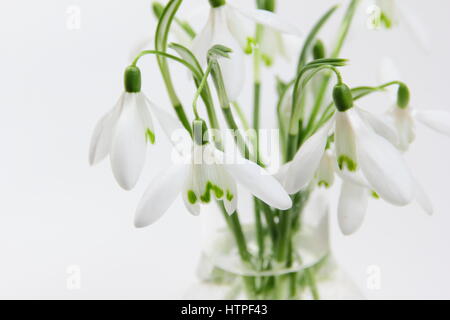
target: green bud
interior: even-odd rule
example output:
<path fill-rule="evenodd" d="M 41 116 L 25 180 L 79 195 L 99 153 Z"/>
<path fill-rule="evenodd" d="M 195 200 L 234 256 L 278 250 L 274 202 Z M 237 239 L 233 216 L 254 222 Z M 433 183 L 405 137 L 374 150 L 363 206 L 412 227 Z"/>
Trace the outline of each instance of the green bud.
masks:
<path fill-rule="evenodd" d="M 410 95 L 409 88 L 404 84 L 400 84 L 397 93 L 397 106 L 402 109 L 408 108 L 410 100 Z"/>
<path fill-rule="evenodd" d="M 207 132 L 208 129 L 205 121 L 201 119 L 199 119 L 193 121 L 193 137 L 194 141 L 196 144 L 201 146 L 206 144 L 210 141 L 209 140 Z"/>
<path fill-rule="evenodd" d="M 226 0 L 209 0 L 209 2 L 212 8 L 215 8 L 220 7 L 226 4 Z"/>
<path fill-rule="evenodd" d="M 337 109 L 342 112 L 343 112 L 352 108 L 353 106 L 353 99 L 352 94 L 350 89 L 347 85 L 343 83 L 339 83 L 334 87 L 333 92 L 333 99 Z"/>
<path fill-rule="evenodd" d="M 141 91 L 141 73 L 139 68 L 135 66 L 130 66 L 126 68 L 124 75 L 124 83 L 125 91 L 131 93 L 137 93 Z"/>
<path fill-rule="evenodd" d="M 153 2 L 152 5 L 152 9 L 155 16 L 158 20 L 162 16 L 164 9 L 164 7 L 161 3 L 157 2 Z"/>
<path fill-rule="evenodd" d="M 313 52 L 313 56 L 314 60 L 320 59 L 324 59 L 326 56 L 326 50 L 323 42 L 319 39 L 317 39 L 314 45 L 312 50 Z"/>

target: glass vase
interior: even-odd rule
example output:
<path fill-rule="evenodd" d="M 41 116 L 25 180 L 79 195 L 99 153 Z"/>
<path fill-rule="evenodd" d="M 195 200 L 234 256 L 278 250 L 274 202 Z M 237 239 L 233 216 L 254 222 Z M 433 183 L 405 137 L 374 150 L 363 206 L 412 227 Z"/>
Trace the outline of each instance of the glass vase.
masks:
<path fill-rule="evenodd" d="M 348 276 L 337 264 L 330 250 L 329 241 L 329 211 L 326 197 L 319 191 L 310 196 L 309 192 L 297 194 L 296 209 L 289 212 L 278 212 L 266 207 L 259 201 L 254 199 L 253 205 L 239 213 L 229 216 L 218 206 L 219 210 L 212 210 L 202 215 L 203 233 L 203 253 L 198 268 L 198 282 L 190 288 L 186 298 L 193 299 L 250 299 L 254 300 L 303 299 L 363 299 L 364 297 Z M 259 213 L 253 208 L 259 206 Z M 273 217 L 268 217 L 269 212 Z"/>

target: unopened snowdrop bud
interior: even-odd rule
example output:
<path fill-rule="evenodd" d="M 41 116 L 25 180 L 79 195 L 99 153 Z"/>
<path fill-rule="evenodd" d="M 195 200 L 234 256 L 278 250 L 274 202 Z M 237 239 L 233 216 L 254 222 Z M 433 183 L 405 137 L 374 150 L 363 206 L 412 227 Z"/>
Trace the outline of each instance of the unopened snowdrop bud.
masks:
<path fill-rule="evenodd" d="M 209 2 L 212 8 L 217 8 L 222 6 L 226 4 L 226 0 L 209 0 Z"/>
<path fill-rule="evenodd" d="M 323 42 L 319 39 L 318 39 L 315 44 L 312 51 L 314 60 L 326 58 L 326 50 Z"/>
<path fill-rule="evenodd" d="M 126 68 L 124 76 L 124 81 L 125 91 L 129 93 L 137 93 L 141 91 L 141 73 L 139 68 L 135 66 L 130 66 Z"/>
<path fill-rule="evenodd" d="M 207 134 L 207 126 L 205 121 L 201 119 L 199 119 L 193 121 L 193 137 L 194 141 L 196 144 L 201 146 L 206 144 L 209 142 L 209 138 Z"/>
<path fill-rule="evenodd" d="M 342 112 L 344 112 L 352 108 L 353 106 L 353 99 L 352 94 L 350 88 L 345 84 L 343 83 L 339 83 L 334 87 L 333 92 L 333 99 L 337 109 Z"/>
<path fill-rule="evenodd" d="M 410 99 L 410 95 L 409 88 L 404 84 L 400 84 L 397 93 L 397 106 L 402 109 L 406 109 L 409 105 Z"/>

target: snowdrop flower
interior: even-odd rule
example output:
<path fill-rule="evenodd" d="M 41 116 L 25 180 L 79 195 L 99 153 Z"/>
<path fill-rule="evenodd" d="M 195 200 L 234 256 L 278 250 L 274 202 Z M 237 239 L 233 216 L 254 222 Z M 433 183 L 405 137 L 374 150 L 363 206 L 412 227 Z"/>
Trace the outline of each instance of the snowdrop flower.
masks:
<path fill-rule="evenodd" d="M 273 29 L 281 32 L 293 34 L 300 34 L 293 25 L 287 23 L 271 12 L 264 10 L 246 10 L 232 6 L 226 3 L 226 0 L 209 0 L 211 7 L 208 21 L 204 28 L 194 40 L 192 48 L 193 52 L 202 64 L 206 64 L 208 50 L 215 45 L 220 44 L 232 49 L 233 53 L 231 54 L 229 59 L 221 59 L 220 64 L 228 96 L 231 101 L 235 101 L 239 95 L 243 86 L 245 79 L 243 75 L 243 70 L 245 70 L 243 49 L 247 44 L 247 38 L 242 25 L 242 17 L 248 18 L 260 24 L 271 27 Z M 273 43 L 274 47 L 277 44 Z"/>
<path fill-rule="evenodd" d="M 125 92 L 120 96 L 119 100 L 113 109 L 103 116 L 96 126 L 91 141 L 89 155 L 89 161 L 91 165 L 97 164 L 109 155 L 111 163 L 112 170 L 116 180 L 121 187 L 126 190 L 132 189 L 136 184 L 144 165 L 148 143 L 154 144 L 155 140 L 154 128 L 151 115 L 149 109 L 156 113 L 164 113 L 150 102 L 141 91 L 141 76 L 140 71 L 136 66 L 131 66 L 126 69 L 124 78 Z"/>
<path fill-rule="evenodd" d="M 291 194 L 295 193 L 307 186 L 313 178 L 321 163 L 330 131 L 334 130 L 335 144 L 335 156 L 339 169 L 354 172 L 359 170 L 370 186 L 379 196 L 389 203 L 401 206 L 409 204 L 414 199 L 414 186 L 413 179 L 400 154 L 393 145 L 378 134 L 391 135 L 389 128 L 378 118 L 353 106 L 353 101 L 350 90 L 345 84 L 339 84 L 334 87 L 333 96 L 337 110 L 333 118 L 306 141 L 297 153 L 288 168 L 284 183 L 286 190 Z"/>
<path fill-rule="evenodd" d="M 407 151 L 410 144 L 415 140 L 415 125 L 417 121 L 440 133 L 450 136 L 450 112 L 439 110 L 421 110 L 410 106 L 410 97 L 409 90 L 406 85 L 400 84 L 397 95 L 397 102 L 388 112 L 388 116 L 396 128 L 398 136 L 398 142 L 397 147 L 402 151 Z"/>
<path fill-rule="evenodd" d="M 176 165 L 156 179 L 149 187 L 142 198 L 138 207 L 135 218 L 135 226 L 139 228 L 147 226 L 158 220 L 167 210 L 181 192 L 185 206 L 192 215 L 200 215 L 200 203 L 207 204 L 214 198 L 223 201 L 227 214 L 233 214 L 237 207 L 237 184 L 241 184 L 252 194 L 272 207 L 282 210 L 288 210 L 292 205 L 291 199 L 278 181 L 253 162 L 239 157 L 235 159 L 215 148 L 212 144 L 197 137 L 194 124 L 194 137 L 195 143 L 192 148 L 188 163 Z"/>
<path fill-rule="evenodd" d="M 400 0 L 375 0 L 374 5 L 370 7 L 367 11 L 373 17 L 369 22 L 369 27 L 375 29 L 385 28 L 386 29 L 391 29 L 401 24 L 408 28 L 411 34 L 422 48 L 427 51 L 430 46 L 427 33 L 421 21 L 404 5 L 400 5 Z"/>

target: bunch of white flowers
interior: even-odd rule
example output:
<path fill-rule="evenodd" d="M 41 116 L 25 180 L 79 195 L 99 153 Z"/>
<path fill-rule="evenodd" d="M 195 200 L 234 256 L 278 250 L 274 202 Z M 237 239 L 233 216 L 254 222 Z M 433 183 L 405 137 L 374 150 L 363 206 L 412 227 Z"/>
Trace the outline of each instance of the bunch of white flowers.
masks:
<path fill-rule="evenodd" d="M 171 136 L 177 129 L 188 133 L 189 145 L 185 163 L 173 166 L 152 181 L 138 206 L 135 221 L 136 227 L 145 227 L 155 222 L 166 212 L 177 197 L 181 195 L 187 210 L 194 215 L 200 214 L 200 206 L 214 202 L 218 204 L 234 236 L 243 262 L 255 268 L 262 265 L 290 267 L 295 251 L 294 235 L 301 230 L 302 208 L 315 188 L 331 188 L 337 176 L 342 180 L 337 215 L 341 231 L 346 235 L 354 233 L 362 224 L 370 198 L 379 198 L 395 206 L 405 206 L 416 200 L 428 214 L 433 212 L 431 203 L 404 160 L 403 155 L 415 138 L 415 121 L 421 122 L 439 132 L 450 135 L 450 114 L 444 111 L 417 110 L 411 107 L 409 87 L 396 79 L 377 86 L 351 87 L 344 81 L 339 68 L 345 67 L 347 61 L 339 56 L 360 1 L 350 0 L 337 34 L 334 47 L 328 52 L 326 44 L 318 37 L 322 28 L 339 7 L 329 8 L 303 39 L 296 25 L 275 14 L 275 0 L 257 0 L 257 9 L 252 10 L 230 5 L 224 0 L 209 0 L 209 17 L 203 29 L 197 34 L 188 22 L 175 17 L 183 0 L 170 0 L 166 6 L 154 2 L 153 10 L 159 22 L 156 30 L 154 48 L 142 51 L 126 69 L 124 79 L 125 90 L 116 106 L 100 120 L 94 132 L 90 150 L 90 163 L 96 164 L 109 155 L 114 176 L 121 187 L 129 191 L 136 185 L 144 165 L 148 146 L 158 142 L 152 119 L 156 118 L 167 135 Z M 284 39 L 285 34 L 297 36 L 297 43 L 303 43 L 297 64 L 292 67 L 292 79 L 286 82 L 277 80 L 278 104 L 273 110 L 262 109 L 263 81 L 260 74 L 261 66 L 272 67 L 280 54 L 286 55 Z M 141 90 L 141 72 L 137 65 L 141 57 L 155 54 L 173 108 L 160 108 L 148 100 Z M 277 117 L 280 136 L 280 153 L 284 163 L 276 175 L 270 175 L 260 154 L 260 120 L 262 111 Z M 256 249 L 249 249 L 239 220 L 238 185 L 245 187 L 255 198 L 255 232 L 258 239 Z M 168 61 L 180 63 L 188 69 L 197 89 L 190 113 L 177 95 L 177 85 L 173 82 Z M 355 102 L 373 93 L 383 91 L 389 87 L 397 88 L 396 102 L 384 116 L 376 115 L 359 107 Z M 249 58 L 253 59 L 253 110 L 240 110 L 239 100 L 246 81 L 245 64 Z M 388 28 L 401 22 L 394 1 L 377 1 L 382 24 Z M 233 158 L 220 137 L 224 124 L 234 132 L 235 144 L 241 155 Z M 201 98 L 208 118 L 203 119 L 196 104 Z M 172 31 L 185 45 L 167 42 Z M 243 24 L 254 21 L 254 34 L 248 34 Z M 256 136 L 247 137 L 241 128 L 256 130 Z M 219 109 L 223 115 L 222 122 L 218 115 Z M 246 118 L 251 113 L 252 123 Z"/>

